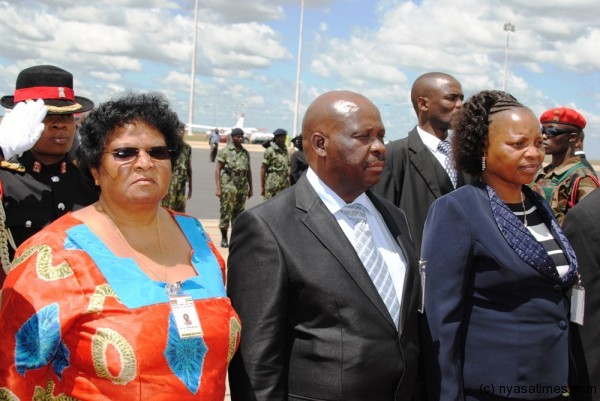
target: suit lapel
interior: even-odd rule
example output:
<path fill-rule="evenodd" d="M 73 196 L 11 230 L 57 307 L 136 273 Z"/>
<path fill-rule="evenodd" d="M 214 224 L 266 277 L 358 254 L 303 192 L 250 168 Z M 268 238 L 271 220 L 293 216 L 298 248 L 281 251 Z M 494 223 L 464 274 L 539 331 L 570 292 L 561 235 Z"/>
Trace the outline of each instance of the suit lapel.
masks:
<path fill-rule="evenodd" d="M 296 207 L 306 212 L 303 222 L 306 226 L 332 254 L 336 258 L 352 279 L 392 327 L 396 327 L 386 307 L 369 275 L 355 251 L 352 245 L 347 239 L 336 220 L 318 196 L 304 174 L 294 186 L 296 194 Z"/>
<path fill-rule="evenodd" d="M 500 231 L 507 242 L 522 260 L 542 274 L 556 281 L 560 281 L 564 284 L 569 284 L 575 279 L 577 267 L 576 259 L 573 251 L 558 225 L 531 190 L 527 186 L 523 187 L 527 194 L 529 199 L 532 199 L 545 224 L 550 228 L 552 234 L 562 248 L 569 263 L 569 270 L 565 276 L 561 278 L 551 257 L 541 244 L 537 241 L 529 231 L 518 219 L 507 206 L 498 196 L 492 188 L 480 182 L 478 185 L 487 189 L 492 213 Z"/>
<path fill-rule="evenodd" d="M 429 149 L 425 146 L 415 127 L 409 134 L 408 143 L 411 154 L 411 162 L 422 177 L 433 194 L 437 198 L 446 193 L 450 192 L 453 188 L 451 181 L 445 170 L 433 155 Z"/>

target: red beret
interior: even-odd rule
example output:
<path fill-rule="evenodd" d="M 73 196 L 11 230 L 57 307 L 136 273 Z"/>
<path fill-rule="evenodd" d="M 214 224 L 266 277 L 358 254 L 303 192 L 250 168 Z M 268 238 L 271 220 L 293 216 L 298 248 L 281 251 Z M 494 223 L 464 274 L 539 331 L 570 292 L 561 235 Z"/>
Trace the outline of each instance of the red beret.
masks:
<path fill-rule="evenodd" d="M 586 127 L 586 120 L 580 113 L 573 109 L 562 107 L 558 108 L 554 108 L 546 111 L 540 116 L 540 121 L 542 124 L 547 123 L 558 123 L 565 124 L 578 127 L 582 129 Z"/>

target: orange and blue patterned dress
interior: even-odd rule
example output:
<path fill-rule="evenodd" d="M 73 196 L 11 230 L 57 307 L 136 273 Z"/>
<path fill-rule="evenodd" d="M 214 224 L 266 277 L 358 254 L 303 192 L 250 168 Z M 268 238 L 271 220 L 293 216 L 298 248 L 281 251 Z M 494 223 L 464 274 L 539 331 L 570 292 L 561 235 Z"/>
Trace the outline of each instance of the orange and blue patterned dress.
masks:
<path fill-rule="evenodd" d="M 22 245 L 16 253 L 13 265 L 2 290 L 0 302 L 0 400 L 184 400 L 224 401 L 227 366 L 238 346 L 241 327 L 239 319 L 226 295 L 224 284 L 224 262 L 197 219 L 178 214 L 172 214 L 193 248 L 191 259 L 198 275 L 181 283 L 184 293 L 192 297 L 203 331 L 202 337 L 180 339 L 163 281 L 153 281 L 139 269 L 132 259 L 116 257 L 85 224 L 68 214 L 54 222 Z"/>

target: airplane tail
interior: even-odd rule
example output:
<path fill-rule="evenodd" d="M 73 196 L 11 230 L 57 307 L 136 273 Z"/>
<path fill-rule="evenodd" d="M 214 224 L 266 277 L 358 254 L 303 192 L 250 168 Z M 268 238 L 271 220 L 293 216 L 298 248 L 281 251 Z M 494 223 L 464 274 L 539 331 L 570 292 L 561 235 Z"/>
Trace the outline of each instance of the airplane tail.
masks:
<path fill-rule="evenodd" d="M 243 129 L 244 127 L 244 121 L 245 117 L 244 114 L 241 114 L 236 123 L 234 127 Z"/>

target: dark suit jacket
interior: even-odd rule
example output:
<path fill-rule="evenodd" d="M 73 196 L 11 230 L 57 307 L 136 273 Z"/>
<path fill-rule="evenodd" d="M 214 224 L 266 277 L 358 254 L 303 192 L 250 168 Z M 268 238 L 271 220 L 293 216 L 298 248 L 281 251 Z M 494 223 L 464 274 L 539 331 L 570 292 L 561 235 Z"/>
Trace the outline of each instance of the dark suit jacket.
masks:
<path fill-rule="evenodd" d="M 573 251 L 555 220 L 547 203 L 526 187 L 527 195 L 534 203 L 570 262 L 569 272 L 561 280 L 550 256 L 502 201 L 481 182 L 455 190 L 435 201 L 430 210 L 424 230 L 422 257 L 426 260 L 425 319 L 422 341 L 426 384 L 430 401 L 445 400 L 464 400 L 465 394 L 477 397 L 486 396 L 482 391 L 491 391 L 496 396 L 525 399 L 548 399 L 561 395 L 544 392 L 544 388 L 532 390 L 530 386 L 543 385 L 552 388 L 566 386 L 569 369 L 569 302 L 565 293 L 575 279 L 576 264 Z M 524 394 L 516 393 L 516 386 L 527 386 Z"/>
<path fill-rule="evenodd" d="M 290 181 L 291 185 L 295 184 L 303 173 L 308 169 L 308 163 L 306 162 L 306 158 L 303 150 L 296 150 L 292 155 L 290 159 Z"/>
<path fill-rule="evenodd" d="M 573 400 L 600 400 L 600 190 L 596 189 L 571 209 L 566 215 L 563 224 L 563 228 L 577 255 L 582 284 L 586 291 L 585 318 L 583 327 L 572 323 L 573 333 L 573 343 L 572 347 L 575 361 L 576 369 L 572 383 L 577 386 L 595 386 L 597 392 L 586 391 L 586 387 L 579 387 L 573 393 Z"/>
<path fill-rule="evenodd" d="M 409 225 L 418 256 L 421 248 L 423 228 L 429 208 L 434 200 L 454 189 L 449 177 L 444 168 L 422 141 L 415 127 L 406 138 L 390 142 L 386 146 L 386 157 L 385 166 L 379 182 L 371 190 L 375 193 L 385 198 L 406 212 Z M 467 178 L 459 173 L 457 187 L 463 186 Z"/>
<path fill-rule="evenodd" d="M 419 345 L 417 321 L 417 301 L 420 295 L 415 253 L 403 212 L 390 203 L 372 194 L 367 194 L 386 222 L 391 233 L 405 253 L 408 262 L 401 308 L 400 330 L 396 329 L 387 309 L 355 251 L 332 215 L 303 175 L 297 184 L 270 200 L 241 214 L 235 221 L 228 260 L 228 294 L 242 321 L 241 347 L 230 364 L 229 375 L 232 399 L 237 401 L 310 400 L 378 401 L 411 400 L 418 369 Z"/>

